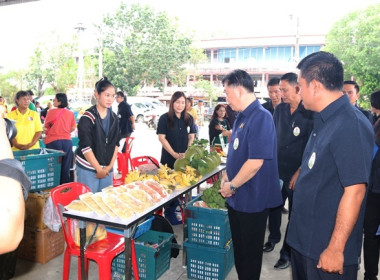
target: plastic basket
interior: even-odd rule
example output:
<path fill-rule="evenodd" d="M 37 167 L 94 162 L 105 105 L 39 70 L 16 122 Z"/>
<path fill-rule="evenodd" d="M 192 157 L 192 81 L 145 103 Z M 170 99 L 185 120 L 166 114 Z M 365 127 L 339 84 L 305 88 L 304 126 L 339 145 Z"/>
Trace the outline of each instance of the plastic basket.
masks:
<path fill-rule="evenodd" d="M 232 243 L 224 248 L 220 248 L 207 246 L 204 246 L 186 242 L 184 242 L 184 248 L 186 249 L 187 263 L 187 279 L 192 279 L 224 280 L 234 265 L 234 256 Z"/>
<path fill-rule="evenodd" d="M 135 239 L 135 248 L 139 274 L 140 279 L 154 280 L 159 278 L 164 272 L 168 270 L 170 266 L 171 246 L 174 235 L 170 233 L 160 232 L 150 230 Z M 116 272 L 124 274 L 125 266 L 125 254 L 123 253 L 114 258 L 112 265 L 112 273 Z M 156 247 L 155 244 L 159 244 Z M 148 245 L 153 244 L 155 245 Z"/>
<path fill-rule="evenodd" d="M 61 162 L 61 158 L 65 153 L 61 151 L 50 149 L 35 149 L 31 150 L 13 151 L 15 159 L 19 160 L 22 164 L 26 173 L 32 182 L 31 191 L 37 191 L 55 187 L 60 184 Z M 42 151 L 46 151 L 46 153 L 41 153 Z"/>
<path fill-rule="evenodd" d="M 137 229 L 134 235 L 135 240 L 137 238 L 146 232 L 150 230 L 152 223 L 155 217 L 153 216 L 141 223 L 137 226 Z M 115 229 L 110 227 L 106 227 L 107 232 L 110 232 L 115 234 L 124 235 L 122 230 L 118 229 Z"/>
<path fill-rule="evenodd" d="M 185 210 L 185 216 L 187 224 L 188 236 L 188 241 L 192 243 L 203 245 L 213 246 L 223 248 L 227 242 L 231 239 L 231 233 L 227 210 L 219 209 L 215 209 L 205 208 L 193 206 L 194 202 L 200 200 L 200 197 L 198 197 L 191 201 L 190 201 Z"/>

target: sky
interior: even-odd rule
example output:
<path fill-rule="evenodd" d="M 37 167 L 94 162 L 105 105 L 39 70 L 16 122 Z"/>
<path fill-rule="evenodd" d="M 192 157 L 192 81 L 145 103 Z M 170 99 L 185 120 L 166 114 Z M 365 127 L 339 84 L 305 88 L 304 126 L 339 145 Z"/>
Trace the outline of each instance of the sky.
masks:
<path fill-rule="evenodd" d="M 158 11 L 166 11 L 170 17 L 177 19 L 180 29 L 199 39 L 203 38 L 237 37 L 283 35 L 295 34 L 297 16 L 299 19 L 299 34 L 326 34 L 335 22 L 345 15 L 359 9 L 364 9 L 371 5 L 380 3 L 380 0 L 266 0 L 258 1 L 236 0 L 230 1 L 218 0 L 129 0 L 124 3 L 138 3 L 150 6 Z M 0 66 L 15 69 L 28 66 L 29 58 L 37 44 L 47 38 L 52 31 L 59 33 L 63 38 L 72 36 L 75 32 L 74 28 L 79 22 L 84 24 L 87 28 L 84 34 L 84 39 L 88 45 L 93 44 L 94 23 L 99 22 L 106 14 L 113 14 L 120 4 L 122 0 L 40 0 L 40 1 L 4 6 L 0 6 L 0 29 L 2 40 L 0 44 Z M 293 21 L 289 16 L 293 14 Z"/>

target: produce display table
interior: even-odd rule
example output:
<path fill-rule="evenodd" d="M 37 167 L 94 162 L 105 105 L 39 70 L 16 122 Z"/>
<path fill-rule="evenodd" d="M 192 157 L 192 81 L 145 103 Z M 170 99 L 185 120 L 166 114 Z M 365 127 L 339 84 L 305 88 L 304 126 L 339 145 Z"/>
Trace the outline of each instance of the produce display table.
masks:
<path fill-rule="evenodd" d="M 100 217 L 94 213 L 80 213 L 77 211 L 70 210 L 63 212 L 63 216 L 65 217 L 79 220 L 80 234 L 81 269 L 81 278 L 86 280 L 85 269 L 84 251 L 86 236 L 86 222 L 91 222 L 108 226 L 124 230 L 125 246 L 125 279 L 130 280 L 132 271 L 131 260 L 131 240 L 138 224 L 143 221 L 157 210 L 174 200 L 184 195 L 186 204 L 191 200 L 191 191 L 210 178 L 226 169 L 226 164 L 221 164 L 212 171 L 204 175 L 198 182 L 193 185 L 179 189 L 174 190 L 173 192 L 156 204 L 143 212 L 135 215 L 133 217 L 123 220 L 119 218 Z"/>

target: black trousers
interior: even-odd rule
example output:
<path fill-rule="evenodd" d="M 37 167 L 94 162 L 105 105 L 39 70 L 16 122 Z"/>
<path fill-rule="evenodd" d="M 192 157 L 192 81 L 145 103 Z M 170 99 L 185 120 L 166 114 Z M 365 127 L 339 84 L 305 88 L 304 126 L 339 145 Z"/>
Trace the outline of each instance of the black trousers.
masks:
<path fill-rule="evenodd" d="M 364 264 L 365 274 L 364 272 L 365 279 L 372 280 L 377 279 L 378 271 L 379 256 L 380 244 L 380 236 L 376 234 L 378 228 L 380 223 L 380 194 L 378 193 L 368 192 L 364 222 L 364 241 L 363 245 L 364 257 Z"/>
<path fill-rule="evenodd" d="M 324 272 L 320 269 L 317 268 L 318 261 L 304 256 L 295 250 L 291 248 L 292 270 L 292 279 L 295 280 L 357 280 L 358 265 L 344 266 L 342 275 L 335 273 L 330 273 Z"/>
<path fill-rule="evenodd" d="M 255 213 L 248 213 L 236 211 L 230 207 L 228 207 L 228 212 L 234 249 L 235 265 L 239 279 L 240 280 L 256 280 L 260 279 L 261 268 L 262 264 L 263 247 L 265 235 L 266 224 L 269 210 L 267 209 L 261 212 Z"/>
<path fill-rule="evenodd" d="M 60 184 L 68 183 L 73 181 L 73 178 L 70 178 L 70 169 L 72 165 L 73 160 L 72 141 L 70 140 L 64 139 L 66 140 L 57 140 L 46 144 L 46 147 L 51 149 L 60 150 L 64 151 L 66 153 L 62 158 L 61 167 L 61 171 Z"/>
<path fill-rule="evenodd" d="M 278 243 L 281 239 L 281 232 L 280 232 L 282 216 L 282 211 L 283 205 L 275 208 L 270 209 L 268 221 L 268 226 L 269 232 L 268 241 L 275 243 Z M 289 190 L 289 181 L 284 181 L 282 189 L 282 196 L 284 203 L 287 197 L 288 199 L 288 205 L 289 211 L 287 224 L 290 218 L 292 205 L 293 195 L 293 190 Z M 287 244 L 286 241 L 288 225 L 287 226 L 280 254 L 280 259 L 290 260 L 290 248 Z"/>

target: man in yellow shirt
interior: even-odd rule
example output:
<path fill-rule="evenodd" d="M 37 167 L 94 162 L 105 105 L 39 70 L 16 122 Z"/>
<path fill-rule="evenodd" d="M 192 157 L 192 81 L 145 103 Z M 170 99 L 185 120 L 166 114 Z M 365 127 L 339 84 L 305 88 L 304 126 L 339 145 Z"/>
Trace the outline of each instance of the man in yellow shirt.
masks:
<path fill-rule="evenodd" d="M 17 129 L 17 133 L 16 137 L 12 141 L 13 146 L 11 150 L 20 150 L 39 149 L 39 139 L 42 133 L 42 125 L 39 116 L 37 112 L 33 111 L 28 108 L 30 101 L 28 93 L 25 91 L 19 91 L 16 95 L 16 101 L 18 105 L 17 109 L 9 113 L 7 117 L 12 120 L 16 121 L 15 125 Z"/>

